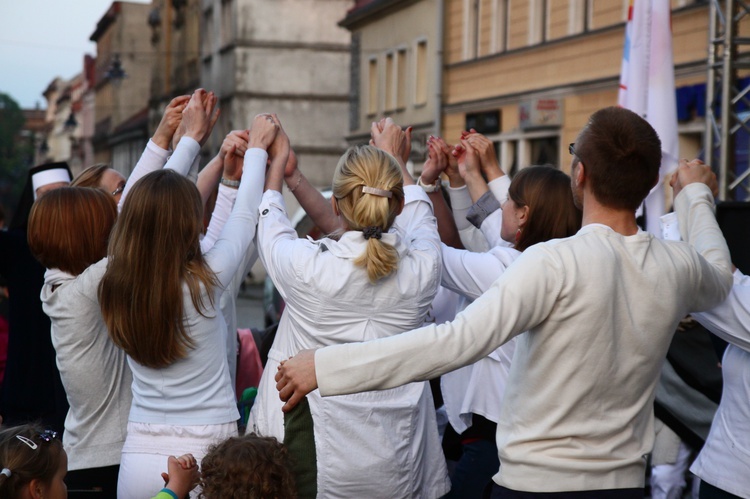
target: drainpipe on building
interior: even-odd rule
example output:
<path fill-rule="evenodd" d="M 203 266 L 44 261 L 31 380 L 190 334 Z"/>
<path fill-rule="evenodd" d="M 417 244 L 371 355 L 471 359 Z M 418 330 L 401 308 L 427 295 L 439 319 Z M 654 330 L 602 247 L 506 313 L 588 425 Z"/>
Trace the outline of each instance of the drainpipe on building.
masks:
<path fill-rule="evenodd" d="M 443 65 L 444 33 L 444 0 L 438 0 L 437 21 L 437 40 L 436 77 L 436 103 L 434 125 L 436 135 L 442 136 L 442 99 L 443 77 L 442 73 Z"/>

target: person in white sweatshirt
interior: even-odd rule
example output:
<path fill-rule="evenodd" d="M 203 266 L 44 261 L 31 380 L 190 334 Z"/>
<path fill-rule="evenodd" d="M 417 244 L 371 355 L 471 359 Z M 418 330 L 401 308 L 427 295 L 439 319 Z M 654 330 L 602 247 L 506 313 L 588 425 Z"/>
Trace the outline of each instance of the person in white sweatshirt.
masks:
<path fill-rule="evenodd" d="M 572 146 L 572 193 L 583 211 L 583 228 L 574 236 L 537 245 L 529 249 L 478 299 L 450 323 L 429 326 L 374 342 L 345 344 L 301 352 L 280 367 L 276 384 L 287 411 L 315 387 L 325 396 L 387 388 L 416 380 L 427 379 L 478 360 L 520 333 L 510 373 L 497 434 L 500 470 L 493 480 L 500 486 L 492 492 L 495 497 L 589 497 L 628 498 L 643 497 L 646 456 L 653 444 L 653 397 L 660 369 L 677 322 L 690 311 L 710 309 L 725 298 L 731 286 L 729 252 L 712 212 L 713 196 L 707 184 L 716 185 L 715 175 L 699 161 L 682 161 L 673 179 L 675 204 L 686 243 L 659 240 L 637 228 L 635 210 L 659 179 L 661 144 L 656 132 L 645 120 L 628 110 L 611 107 L 595 112 Z"/>
<path fill-rule="evenodd" d="M 65 420 L 64 447 L 67 453 L 69 475 L 65 480 L 72 490 L 101 490 L 105 496 L 115 496 L 122 447 L 125 440 L 127 419 L 130 408 L 132 375 L 124 353 L 110 339 L 101 315 L 96 297 L 97 284 L 101 274 L 93 265 L 105 257 L 109 235 L 117 217 L 115 200 L 109 193 L 96 189 L 77 187 L 63 187 L 51 191 L 35 203 L 29 219 L 28 240 L 33 254 L 47 269 L 40 295 L 43 311 L 51 320 L 50 337 L 55 350 L 56 362 L 70 407 Z"/>
<path fill-rule="evenodd" d="M 158 475 L 148 480 L 149 470 L 163 465 L 164 458 L 176 453 L 191 452 L 200 463 L 208 445 L 237 434 L 236 422 L 239 417 L 226 359 L 226 326 L 218 308 L 219 297 L 231 280 L 254 238 L 265 167 L 277 128 L 268 115 L 258 115 L 253 122 L 244 159 L 234 157 L 234 150 L 225 156 L 225 160 L 238 163 L 227 180 L 236 184 L 241 179 L 234 207 L 217 241 L 203 254 L 199 238 L 203 217 L 202 203 L 197 188 L 177 172 L 164 170 L 148 173 L 126 191 L 127 197 L 110 239 L 106 269 L 101 278 L 98 297 L 103 319 L 115 344 L 124 350 L 133 375 L 132 402 L 122 454 L 117 497 L 146 497 L 161 485 Z M 188 114 L 192 105 L 201 106 L 199 97 L 189 103 L 182 121 L 194 118 L 207 124 L 207 113 Z"/>

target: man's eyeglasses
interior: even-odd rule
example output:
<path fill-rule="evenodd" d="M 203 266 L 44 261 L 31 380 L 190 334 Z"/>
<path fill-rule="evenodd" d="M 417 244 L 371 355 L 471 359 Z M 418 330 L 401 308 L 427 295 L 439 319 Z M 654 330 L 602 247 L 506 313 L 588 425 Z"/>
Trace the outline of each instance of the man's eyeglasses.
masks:
<path fill-rule="evenodd" d="M 50 430 L 45 430 L 37 435 L 39 439 L 48 443 L 57 438 L 57 432 Z M 19 435 L 15 437 L 33 450 L 37 450 L 38 446 L 33 440 L 25 436 Z"/>
<path fill-rule="evenodd" d="M 576 158 L 578 159 L 574 160 L 577 162 L 582 160 L 581 156 L 579 155 L 575 149 L 575 143 L 570 143 L 568 149 L 570 154 Z"/>

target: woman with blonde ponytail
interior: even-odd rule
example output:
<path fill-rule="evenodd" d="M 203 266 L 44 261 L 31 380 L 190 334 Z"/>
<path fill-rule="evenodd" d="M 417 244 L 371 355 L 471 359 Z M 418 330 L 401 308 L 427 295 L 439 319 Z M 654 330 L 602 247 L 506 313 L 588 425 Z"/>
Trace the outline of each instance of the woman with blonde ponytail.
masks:
<path fill-rule="evenodd" d="M 405 170 L 402 158 L 408 151 L 405 132 L 390 120 L 373 126 L 373 145 L 352 147 L 340 159 L 333 177 L 331 211 L 339 229 L 336 234 L 317 241 L 299 239 L 287 216 L 281 191 L 284 178 L 304 207 L 300 192 L 316 195 L 296 167 L 269 170 L 261 205 L 257 239 L 260 257 L 286 303 L 275 341 L 270 351 L 258 395 L 250 417 L 249 430 L 285 441 L 293 455 L 306 436 L 292 422 L 311 417 L 315 442 L 308 440 L 315 456 L 311 487 L 303 490 L 304 479 L 297 473 L 300 496 L 335 497 L 441 497 L 450 487 L 438 436 L 433 401 L 428 385 L 424 382 L 384 391 L 322 399 L 317 392 L 310 393 L 305 414 L 288 414 L 286 424 L 273 375 L 282 361 L 302 349 L 392 336 L 424 322 L 440 281 L 440 244 L 430 201 Z M 282 129 L 276 139 L 285 136 Z"/>
<path fill-rule="evenodd" d="M 371 146 L 351 147 L 341 158 L 334 175 L 332 187 L 335 213 L 339 215 L 350 230 L 361 231 L 366 242 L 366 251 L 354 260 L 354 264 L 366 268 L 369 280 L 373 284 L 397 270 L 399 257 L 398 252 L 395 247 L 382 239 L 383 233 L 387 232 L 402 209 L 404 202 L 403 175 L 397 162 L 385 152 Z M 381 168 L 372 168 L 373 165 L 381 165 Z"/>

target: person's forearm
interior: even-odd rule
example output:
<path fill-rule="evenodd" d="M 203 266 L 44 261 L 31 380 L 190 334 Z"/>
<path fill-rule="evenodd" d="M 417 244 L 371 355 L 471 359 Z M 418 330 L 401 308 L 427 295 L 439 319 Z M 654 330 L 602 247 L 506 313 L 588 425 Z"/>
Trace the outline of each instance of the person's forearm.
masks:
<path fill-rule="evenodd" d="M 499 166 L 498 162 L 493 162 L 488 165 L 482 164 L 483 170 L 488 182 L 490 182 L 499 178 L 505 176 L 505 174 Z"/>
<path fill-rule="evenodd" d="M 545 258 L 542 252 L 532 252 L 524 255 L 491 285 L 489 289 L 470 305 L 451 322 L 439 325 L 432 324 L 422 328 L 389 337 L 361 343 L 351 343 L 326 347 L 315 351 L 315 371 L 320 394 L 328 396 L 391 388 L 411 382 L 429 379 L 472 363 L 487 355 L 516 335 L 543 321 L 554 307 L 563 282 L 557 278 L 561 269 L 558 262 L 551 258 Z M 525 257 L 525 264 L 519 261 Z M 524 280 L 524 286 L 517 286 Z"/>
<path fill-rule="evenodd" d="M 298 168 L 293 174 L 285 178 L 286 185 L 298 201 L 300 205 L 318 228 L 325 234 L 331 234 L 341 228 L 340 220 L 334 214 L 330 202 L 324 197 L 320 191 L 310 184 L 308 180 Z"/>
<path fill-rule="evenodd" d="M 734 274 L 734 283 L 729 295 L 724 302 L 712 309 L 705 312 L 690 314 L 701 324 L 714 334 L 750 353 L 750 277 L 743 275 L 738 269 Z"/>
<path fill-rule="evenodd" d="M 675 199 L 675 211 L 678 216 L 681 235 L 684 240 L 691 244 L 704 260 L 700 261 L 701 269 L 699 285 L 697 289 L 693 290 L 694 307 L 693 311 L 702 311 L 715 306 L 725 299 L 732 285 L 731 261 L 728 248 L 713 212 L 713 197 L 709 188 L 701 182 L 685 186 Z"/>
<path fill-rule="evenodd" d="M 127 180 L 127 181 L 118 205 L 118 212 L 121 210 L 129 191 L 136 182 L 144 176 L 165 166 L 169 153 L 166 149 L 161 147 L 152 140 L 147 145 Z"/>
<path fill-rule="evenodd" d="M 202 202 L 204 209 L 208 200 L 218 184 L 222 175 L 223 167 L 222 159 L 217 154 L 200 172 L 196 184 L 201 196 Z"/>
<path fill-rule="evenodd" d="M 272 160 L 266 176 L 266 180 L 264 190 L 273 190 L 278 192 L 282 192 L 284 175 L 283 177 L 284 166 L 286 163 L 286 157 L 282 158 L 273 158 Z"/>
<path fill-rule="evenodd" d="M 464 179 L 473 203 L 476 203 L 485 193 L 489 191 L 489 188 L 479 172 L 478 171 L 466 175 Z"/>
<path fill-rule="evenodd" d="M 441 189 L 435 192 L 427 193 L 433 205 L 434 214 L 437 220 L 438 227 L 438 231 L 441 241 L 448 246 L 459 249 L 464 249 L 462 245 L 453 215 L 444 198 Z"/>
<path fill-rule="evenodd" d="M 415 185 L 416 183 L 410 172 L 408 170 L 404 161 L 398 156 L 394 156 L 399 164 L 401 168 L 404 180 L 404 186 L 411 185 Z"/>
<path fill-rule="evenodd" d="M 200 144 L 189 136 L 183 136 L 164 167 L 166 169 L 171 169 L 183 176 L 187 176 L 196 158 L 200 152 Z"/>

